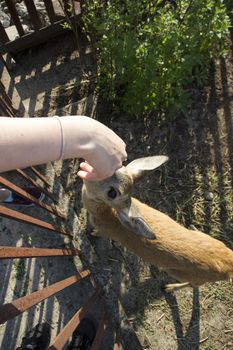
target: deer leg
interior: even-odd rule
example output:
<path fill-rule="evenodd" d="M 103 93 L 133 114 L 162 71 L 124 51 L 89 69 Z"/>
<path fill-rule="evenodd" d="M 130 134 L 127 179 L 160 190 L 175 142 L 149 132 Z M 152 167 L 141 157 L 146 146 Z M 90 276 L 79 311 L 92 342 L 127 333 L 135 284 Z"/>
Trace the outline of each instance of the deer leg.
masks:
<path fill-rule="evenodd" d="M 87 231 L 90 235 L 94 237 L 98 237 L 101 236 L 100 232 L 95 228 L 94 219 L 90 213 L 88 216 L 87 227 Z"/>
<path fill-rule="evenodd" d="M 190 283 L 189 282 L 185 282 L 183 283 L 178 283 L 166 284 L 164 288 L 165 292 L 170 293 L 176 290 L 182 289 L 182 288 L 190 286 L 188 287 L 192 287 Z"/>

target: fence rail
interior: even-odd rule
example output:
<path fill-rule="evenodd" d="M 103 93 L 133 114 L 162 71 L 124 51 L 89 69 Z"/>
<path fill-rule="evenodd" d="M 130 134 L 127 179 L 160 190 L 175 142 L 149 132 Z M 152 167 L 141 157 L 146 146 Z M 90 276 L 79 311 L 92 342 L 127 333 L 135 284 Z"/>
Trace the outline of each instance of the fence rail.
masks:
<path fill-rule="evenodd" d="M 46 204 L 41 201 L 25 191 L 18 186 L 14 184 L 8 180 L 0 176 L 0 185 L 3 187 L 13 191 L 20 196 L 25 199 L 31 202 L 60 218 L 64 220 L 65 220 L 65 216 L 61 213 L 54 207 Z"/>
<path fill-rule="evenodd" d="M 84 304 L 70 320 L 67 324 L 61 331 L 58 335 L 52 342 L 49 347 L 48 350 L 62 350 L 65 344 L 76 328 L 79 324 L 82 318 L 86 316 L 87 314 L 91 309 L 91 308 L 96 301 L 98 297 L 100 297 L 101 290 L 97 289 L 93 294 Z"/>
<path fill-rule="evenodd" d="M 0 259 L 24 258 L 40 257 L 59 256 L 72 256 L 79 255 L 79 250 L 75 249 L 53 249 L 39 248 L 17 247 L 12 247 L 0 246 Z"/>
<path fill-rule="evenodd" d="M 36 187 L 43 193 L 52 200 L 52 201 L 57 203 L 58 201 L 58 200 L 54 195 L 54 194 L 49 191 L 45 188 L 44 188 L 37 183 L 34 179 L 27 174 L 26 173 L 26 172 L 20 169 L 16 169 L 16 172 L 23 178 L 28 182 L 35 187 Z"/>
<path fill-rule="evenodd" d="M 46 25 L 43 25 L 37 8 L 33 0 L 24 0 L 30 20 L 33 29 L 27 34 L 24 29 L 18 14 L 15 2 L 12 0 L 5 0 L 9 13 L 19 36 L 18 38 L 11 40 L 8 35 L 6 30 L 0 20 L 0 53 L 2 54 L 7 52 L 12 54 L 25 49 L 39 44 L 53 37 L 58 35 L 67 30 L 67 26 L 62 26 L 66 21 L 67 16 L 70 16 L 78 20 L 80 13 L 80 6 L 75 6 L 72 16 L 70 13 L 70 8 L 74 3 L 79 4 L 79 1 L 75 0 L 63 0 L 63 5 L 60 9 L 59 13 L 56 13 L 54 6 L 54 1 L 50 0 L 43 0 L 45 8 L 44 9 L 49 19 L 50 23 Z M 57 0 L 56 0 L 57 4 L 61 3 Z"/>
<path fill-rule="evenodd" d="M 37 291 L 33 293 L 17 299 L 0 307 L 0 325 L 11 319 L 21 314 L 33 306 L 39 303 L 53 295 L 76 283 L 81 280 L 90 276 L 90 271 L 86 270 L 77 275 L 69 277 L 63 280 Z"/>
<path fill-rule="evenodd" d="M 21 23 L 18 13 L 16 9 L 15 4 L 13 0 L 5 0 L 6 4 L 7 4 L 8 10 L 14 23 L 14 24 L 16 27 L 19 35 L 21 36 L 25 35 L 25 32 Z"/>
<path fill-rule="evenodd" d="M 100 321 L 98 329 L 94 340 L 90 350 L 98 350 L 100 347 L 102 340 L 103 337 L 105 333 L 107 325 L 110 319 L 110 313 L 109 315 L 108 311 L 104 310 L 102 317 Z"/>
<path fill-rule="evenodd" d="M 92 280 L 90 271 L 86 270 L 72 276 L 68 277 L 36 291 L 8 302 L 0 307 L 0 325 L 22 314 L 34 306 L 46 300 L 61 291 L 85 279 L 89 280 L 93 294 L 85 301 L 81 307 L 61 330 L 59 334 L 52 340 L 49 346 L 49 350 L 61 350 L 64 346 L 84 316 L 92 310 L 97 300 L 105 305 L 101 291 Z M 6 31 L 0 21 L 0 53 L 13 53 L 47 40 L 52 37 L 64 31 L 63 24 L 70 4 L 74 0 L 63 0 L 65 12 L 63 18 L 59 17 L 56 12 L 52 0 L 43 0 L 50 21 L 50 25 L 43 27 L 35 5 L 33 0 L 24 0 L 34 29 L 32 33 L 26 34 L 20 19 L 15 5 L 15 1 L 11 0 L 5 0 L 10 14 L 20 38 L 10 41 Z M 62 258 L 80 256 L 80 249 L 68 248 L 60 249 L 54 248 L 22 247 L 0 246 L 0 260 L 13 259 L 28 259 L 44 257 L 53 258 L 58 257 Z M 65 229 L 49 223 L 43 220 L 25 214 L 19 211 L 11 209 L 5 205 L 0 205 L 0 216 L 4 217 L 51 231 L 52 233 L 61 234 L 72 239 L 72 234 Z M 7 188 L 22 197 L 66 222 L 65 216 L 58 211 L 54 205 L 48 205 L 31 196 L 20 187 L 16 185 L 2 176 L 0 176 L 0 186 Z M 51 191 L 49 187 L 49 183 L 45 176 L 38 171 L 34 166 L 30 168 L 36 178 L 36 180 L 27 174 L 27 170 L 15 169 L 15 177 L 19 176 L 38 189 L 53 201 L 53 203 L 57 203 L 57 199 Z M 110 314 L 107 309 L 103 305 L 103 312 L 96 335 L 91 350 L 99 350 L 105 334 L 106 329 L 111 319 Z M 6 116 L 17 117 L 12 102 L 6 92 L 2 82 L 0 82 L 0 113 Z M 120 325 L 115 332 L 114 350 L 124 349 L 121 346 Z M 134 350 L 143 350 L 135 332 Z M 43 186 L 37 184 L 38 179 L 43 182 Z M 81 14 L 76 12 L 76 18 Z M 39 233 L 43 236 L 43 231 Z"/>
<path fill-rule="evenodd" d="M 50 231 L 57 232 L 64 235 L 68 236 L 72 239 L 72 234 L 71 234 L 64 229 L 60 227 L 57 227 L 47 222 L 22 213 L 18 211 L 7 208 L 4 206 L 0 205 L 0 216 L 2 216 L 11 219 L 21 222 L 30 224 Z"/>

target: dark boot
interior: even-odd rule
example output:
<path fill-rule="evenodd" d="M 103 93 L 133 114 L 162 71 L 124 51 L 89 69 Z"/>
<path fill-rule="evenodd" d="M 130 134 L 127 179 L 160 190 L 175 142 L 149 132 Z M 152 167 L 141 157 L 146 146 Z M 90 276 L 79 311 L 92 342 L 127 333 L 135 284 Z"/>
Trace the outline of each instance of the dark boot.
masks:
<path fill-rule="evenodd" d="M 97 322 L 92 316 L 88 315 L 87 317 L 83 318 L 78 326 L 74 332 L 72 336 L 72 340 L 68 347 L 67 346 L 67 350 L 90 350 L 97 331 Z"/>
<path fill-rule="evenodd" d="M 21 346 L 16 349 L 17 350 L 45 350 L 49 346 L 50 340 L 50 328 L 49 324 L 45 323 L 37 324 L 34 328 L 27 332 L 25 337 L 23 337 Z"/>

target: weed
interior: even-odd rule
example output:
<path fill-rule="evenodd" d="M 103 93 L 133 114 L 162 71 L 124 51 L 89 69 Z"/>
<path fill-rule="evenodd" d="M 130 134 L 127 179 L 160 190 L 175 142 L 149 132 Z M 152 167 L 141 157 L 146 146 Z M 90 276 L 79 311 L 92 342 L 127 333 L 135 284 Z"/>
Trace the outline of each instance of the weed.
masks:
<path fill-rule="evenodd" d="M 172 113 L 178 110 L 185 111 L 189 100 L 189 88 L 194 84 L 201 86 L 206 81 L 210 60 L 225 53 L 224 39 L 228 31 L 230 24 L 223 1 L 206 0 L 152 1 L 112 0 L 106 1 L 90 0 L 82 3 L 82 19 L 85 30 L 92 46 L 96 61 L 97 86 L 105 97 L 114 102 L 115 108 L 134 115 L 147 114 L 158 111 L 168 110 Z"/>
<path fill-rule="evenodd" d="M 17 260 L 13 263 L 13 264 L 16 271 L 16 279 L 18 280 L 22 280 L 26 272 L 26 267 L 25 269 L 26 262 L 25 264 L 25 259 L 19 259 Z"/>

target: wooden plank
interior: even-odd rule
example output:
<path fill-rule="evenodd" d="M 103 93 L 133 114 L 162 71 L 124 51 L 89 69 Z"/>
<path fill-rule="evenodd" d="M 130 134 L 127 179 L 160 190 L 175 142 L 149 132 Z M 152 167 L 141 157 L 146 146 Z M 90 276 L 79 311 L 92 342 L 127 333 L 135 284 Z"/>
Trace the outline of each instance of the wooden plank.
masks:
<path fill-rule="evenodd" d="M 32 178 L 24 171 L 20 169 L 15 169 L 16 173 L 18 174 L 35 187 L 37 188 L 48 197 L 54 201 L 54 202 L 58 202 L 58 199 L 54 197 L 54 195 L 46 189 L 41 186 Z"/>
<path fill-rule="evenodd" d="M 39 30 L 32 33 L 29 33 L 13 41 L 7 42 L 0 46 L 0 54 L 8 52 L 11 53 L 16 53 L 25 49 L 30 48 L 37 45 L 49 40 L 50 39 L 56 36 L 65 32 L 66 31 L 70 31 L 70 29 L 65 28 L 61 25 L 67 21 L 63 20 L 61 20 L 47 27 L 42 28 Z M 78 23 L 80 16 L 80 15 L 79 15 L 75 17 L 75 19 Z"/>
<path fill-rule="evenodd" d="M 73 236 L 62 228 L 55 227 L 55 226 L 39 219 L 37 219 L 33 217 L 5 207 L 1 205 L 0 206 L 0 216 L 1 216 L 21 222 L 26 223 L 55 232 L 68 236 L 72 239 Z"/>
<path fill-rule="evenodd" d="M 57 336 L 50 344 L 48 350 L 62 350 L 65 344 L 76 328 L 79 324 L 81 320 L 89 311 L 96 300 L 100 294 L 101 290 L 97 289 L 94 293 L 85 303 L 82 308 L 80 308 L 77 312 L 66 325 Z"/>
<path fill-rule="evenodd" d="M 75 249 L 70 249 L 66 248 L 62 249 L 58 249 L 38 248 L 18 247 L 0 246 L 0 259 L 24 258 L 43 257 L 67 256 L 75 256 L 80 254 L 79 250 Z"/>
<path fill-rule="evenodd" d="M 46 204 L 29 194 L 18 186 L 14 184 L 8 180 L 0 176 L 0 184 L 4 187 L 10 189 L 10 190 L 15 192 L 18 195 L 44 209 L 53 214 L 64 220 L 65 220 L 65 216 L 59 212 L 58 213 L 57 209 L 52 206 L 50 206 Z"/>
<path fill-rule="evenodd" d="M 53 5 L 52 0 L 44 0 L 45 7 L 49 18 L 51 23 L 57 22 L 56 21 L 56 16 Z"/>
<path fill-rule="evenodd" d="M 42 26 L 42 24 L 38 13 L 36 7 L 34 3 L 34 0 L 24 0 L 25 3 L 30 17 L 32 23 L 35 30 L 39 30 Z"/>
<path fill-rule="evenodd" d="M 5 304 L 0 307 L 0 325 L 11 319 L 21 314 L 25 311 L 37 304 L 57 293 L 74 284 L 90 276 L 90 271 L 86 270 L 77 275 L 74 275 L 44 288 L 33 293 L 17 299 L 9 303 Z"/>
<path fill-rule="evenodd" d="M 2 24 L 0 20 L 0 41 L 3 43 L 9 42 L 10 40 L 5 30 L 5 29 Z"/>
<path fill-rule="evenodd" d="M 16 26 L 18 32 L 20 36 L 22 36 L 26 33 L 25 32 L 22 25 L 18 15 L 18 13 L 16 9 L 15 4 L 13 0 L 5 0 L 6 3 L 10 14 L 15 26 Z"/>

